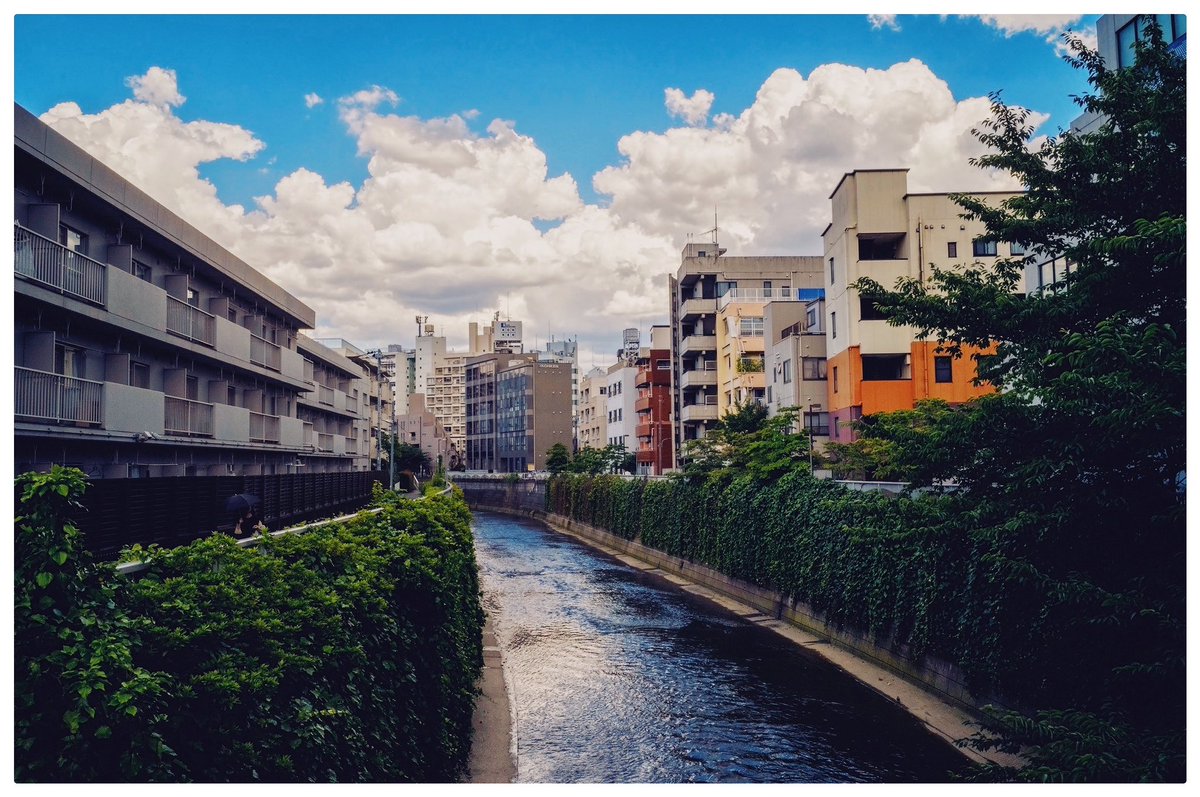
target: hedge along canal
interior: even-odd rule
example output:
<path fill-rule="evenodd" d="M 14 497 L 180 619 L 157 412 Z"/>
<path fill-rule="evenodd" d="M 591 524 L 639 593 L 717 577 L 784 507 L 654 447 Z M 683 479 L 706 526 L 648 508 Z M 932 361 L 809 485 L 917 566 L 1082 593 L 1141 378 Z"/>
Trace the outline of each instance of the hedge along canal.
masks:
<path fill-rule="evenodd" d="M 664 581 L 556 533 L 538 521 L 477 510 L 474 527 L 481 582 L 496 631 L 512 708 L 512 742 L 519 782 L 941 782 L 965 766 L 967 760 L 900 707 L 822 659 L 735 614 L 702 602 Z"/>

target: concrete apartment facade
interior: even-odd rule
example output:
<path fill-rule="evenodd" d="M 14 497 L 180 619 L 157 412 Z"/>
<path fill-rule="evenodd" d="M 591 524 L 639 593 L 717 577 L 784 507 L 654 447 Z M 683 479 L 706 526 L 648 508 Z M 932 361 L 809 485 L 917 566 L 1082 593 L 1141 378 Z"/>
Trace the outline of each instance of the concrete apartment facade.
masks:
<path fill-rule="evenodd" d="M 297 338 L 297 349 L 303 357 L 305 379 L 313 390 L 300 396 L 297 402 L 297 416 L 305 425 L 305 439 L 311 452 L 302 458 L 308 473 L 369 469 L 370 436 L 369 405 L 364 402 L 364 396 L 368 394 L 367 373 L 358 363 L 304 335 Z"/>
<path fill-rule="evenodd" d="M 829 438 L 829 415 L 827 401 L 827 368 L 825 336 L 822 325 L 825 312 L 823 298 L 806 302 L 772 301 L 764 306 L 764 323 L 767 347 L 765 376 L 768 414 L 773 417 L 786 408 L 799 408 L 801 412 L 797 420 L 797 432 L 802 430 L 811 436 L 815 445 L 821 446 Z"/>
<path fill-rule="evenodd" d="M 636 465 L 638 475 L 661 475 L 671 468 L 673 460 L 672 407 L 670 383 L 671 370 L 670 327 L 662 324 L 651 327 L 648 347 L 642 347 L 639 352 L 635 382 L 637 397 L 635 404 Z"/>
<path fill-rule="evenodd" d="M 358 405 L 360 415 L 367 420 L 367 437 L 359 442 L 359 450 L 369 457 L 372 468 L 381 467 L 380 434 L 391 434 L 395 425 L 396 407 L 387 371 L 382 361 L 382 352 L 364 350 L 344 339 L 334 338 L 330 339 L 317 339 L 315 342 L 343 356 L 361 369 L 362 378 L 350 387 L 351 392 L 350 401 Z"/>
<path fill-rule="evenodd" d="M 890 326 L 850 284 L 867 276 L 889 289 L 902 277 L 926 281 L 933 267 L 946 268 L 965 263 L 994 263 L 998 257 L 1024 256 L 1022 251 L 1005 242 L 989 243 L 977 240 L 987 232 L 982 223 L 960 219 L 961 209 L 945 194 L 912 194 L 907 191 L 907 169 L 847 172 L 831 194 L 832 221 L 823 234 L 827 304 L 825 321 L 828 368 L 827 406 L 832 440 L 844 442 L 854 438 L 845 424 L 868 414 L 912 408 L 916 401 L 933 397 L 957 404 L 992 391 L 990 387 L 972 386 L 977 371 L 971 354 L 985 353 L 967 349 L 959 360 L 937 351 L 937 341 L 919 340 L 915 328 Z M 1015 193 L 995 192 L 975 195 L 997 204 Z"/>
<path fill-rule="evenodd" d="M 298 331 L 315 325 L 314 311 L 20 107 L 15 106 L 14 353 L 14 457 L 17 470 L 46 469 L 53 463 L 80 467 L 92 478 L 295 473 L 312 461 L 311 428 L 296 414 L 302 397 L 313 391 L 298 344 Z M 354 468 L 354 455 L 344 454 L 329 469 Z"/>
<path fill-rule="evenodd" d="M 681 263 L 675 275 L 669 278 L 675 464 L 686 457 L 686 443 L 704 436 L 720 416 L 721 386 L 717 378 L 722 355 L 719 343 L 727 334 L 718 337 L 718 300 L 731 291 L 743 292 L 744 301 L 762 305 L 765 299 L 779 295 L 794 296 L 796 290 L 820 287 L 821 258 L 814 256 L 726 256 L 726 251 L 715 241 L 707 243 L 689 243 L 683 249 Z M 763 398 L 765 385 L 756 385 L 757 379 L 738 379 L 737 389 Z M 730 369 L 735 369 L 734 345 L 729 343 Z M 740 301 L 733 309 L 734 317 L 742 318 Z M 732 376 L 727 381 L 731 396 L 734 389 Z M 745 318 L 754 318 L 748 305 Z M 740 322 L 737 337 L 742 337 Z M 755 323 L 747 321 L 747 330 Z M 757 356 L 762 357 L 761 343 Z"/>
<path fill-rule="evenodd" d="M 569 451 L 572 444 L 571 399 L 571 371 L 569 363 L 539 362 L 536 353 L 495 352 L 467 359 L 465 376 L 467 437 L 466 446 L 466 464 L 468 469 L 508 473 L 516 473 L 545 469 L 547 452 L 554 444 L 563 444 Z"/>

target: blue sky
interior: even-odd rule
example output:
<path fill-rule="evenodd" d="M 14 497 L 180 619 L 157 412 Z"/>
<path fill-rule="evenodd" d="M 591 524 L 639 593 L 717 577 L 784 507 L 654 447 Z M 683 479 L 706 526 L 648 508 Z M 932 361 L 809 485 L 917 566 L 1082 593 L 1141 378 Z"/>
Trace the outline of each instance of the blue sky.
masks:
<path fill-rule="evenodd" d="M 926 190 L 986 189 L 964 164 L 969 152 L 945 152 L 955 172 L 918 140 L 953 124 L 963 138 L 989 91 L 1048 116 L 1043 131 L 1052 134 L 1078 114 L 1069 96 L 1087 90 L 1082 75 L 1063 62 L 1042 19 L 1014 17 L 988 22 L 975 18 L 902 15 L 881 22 L 861 14 L 836 16 L 151 16 L 17 15 L 14 24 L 14 97 L 39 116 L 58 106 L 64 133 L 137 180 L 160 199 L 184 196 L 176 210 L 318 309 L 323 332 L 371 343 L 390 342 L 393 332 L 363 324 L 363 312 L 404 317 L 431 312 L 454 340 L 467 319 L 507 300 L 517 312 L 552 316 L 526 320 L 596 340 L 666 318 L 661 276 L 674 268 L 684 235 L 707 228 L 712 204 L 728 209 L 730 240 L 743 252 L 813 249 L 835 175 L 885 156 L 913 169 L 914 186 Z M 312 246 L 287 252 L 280 230 L 329 226 L 328 238 L 351 234 L 353 211 L 384 241 L 425 240 L 424 254 L 397 247 L 357 274 L 340 262 L 336 242 L 316 261 Z M 745 153 L 722 166 L 722 153 L 754 145 L 753 115 L 778 120 L 781 166 L 748 161 Z M 861 107 L 839 109 L 838 96 L 852 106 L 857 86 L 912 127 L 913 143 L 880 148 L 891 122 Z M 454 222 L 460 235 L 441 222 L 448 209 L 415 205 L 416 191 L 456 197 L 459 190 L 489 199 Z M 820 126 L 832 113 L 843 132 L 854 118 L 877 132 L 854 149 Z M 351 301 L 345 284 L 379 287 L 380 279 L 398 284 L 384 305 Z M 132 139 L 157 137 L 156 169 L 126 157 Z M 602 276 L 591 294 L 562 267 L 581 263 Z M 451 174 L 439 160 L 452 150 L 472 164 Z M 504 183 L 535 176 L 545 161 L 538 184 L 508 191 Z M 370 202 L 410 216 L 387 223 Z M 387 92 L 339 104 L 339 100 L 374 87 Z M 599 255 L 588 241 L 605 235 L 614 243 Z M 516 139 L 491 126 L 496 119 L 511 123 Z M 767 85 L 785 100 L 757 102 Z M 1095 16 L 1074 19 L 1076 31 L 1094 27 Z M 827 87 L 820 108 L 809 99 L 819 84 Z M 471 280 L 457 278 L 465 262 L 478 269 Z M 663 99 L 668 88 L 681 91 L 674 107 Z M 128 80 L 154 74 L 144 82 L 140 95 Z M 543 261 L 558 269 L 530 278 Z M 562 295 L 536 292 L 561 282 Z M 746 188 L 748 167 L 759 184 Z M 553 180 L 565 172 L 575 187 Z M 919 68 L 897 68 L 916 58 Z M 323 101 L 308 108 L 309 93 Z"/>

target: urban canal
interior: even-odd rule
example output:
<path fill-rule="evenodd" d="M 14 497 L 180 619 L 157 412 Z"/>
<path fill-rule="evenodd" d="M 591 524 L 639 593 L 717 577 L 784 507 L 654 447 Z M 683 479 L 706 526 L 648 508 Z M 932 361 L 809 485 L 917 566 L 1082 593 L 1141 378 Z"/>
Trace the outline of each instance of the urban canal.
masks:
<path fill-rule="evenodd" d="M 951 770 L 963 770 L 965 758 L 906 712 L 820 658 L 751 623 L 548 529 L 536 521 L 476 510 L 474 525 L 483 592 L 502 653 L 513 717 L 518 782 L 768 782 L 932 782 L 949 780 Z"/>

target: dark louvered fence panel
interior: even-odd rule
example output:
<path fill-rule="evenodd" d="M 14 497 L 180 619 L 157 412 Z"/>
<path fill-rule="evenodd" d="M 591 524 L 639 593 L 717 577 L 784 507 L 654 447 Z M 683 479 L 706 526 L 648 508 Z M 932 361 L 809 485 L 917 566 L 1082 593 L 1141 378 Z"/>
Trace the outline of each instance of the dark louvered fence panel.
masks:
<path fill-rule="evenodd" d="M 254 476 L 185 477 L 133 479 L 95 479 L 88 488 L 82 500 L 85 509 L 75 520 L 84 533 L 87 547 L 100 558 L 114 558 L 122 547 L 137 543 L 144 546 L 153 543 L 168 547 L 184 544 L 217 531 L 231 531 L 235 519 L 224 509 L 227 498 L 242 492 L 259 496 L 264 522 L 273 529 L 350 511 L 369 504 L 373 482 L 387 483 L 387 473 L 379 471 L 366 472 Z"/>

